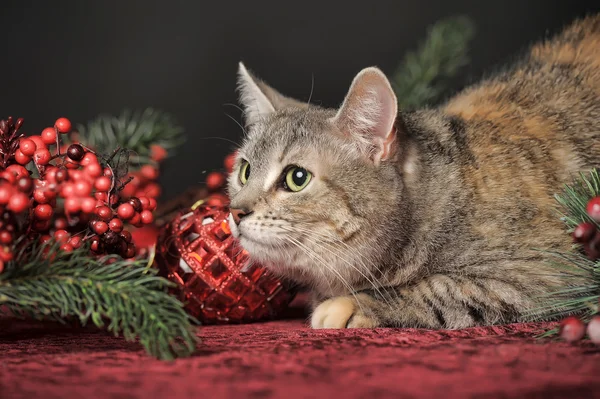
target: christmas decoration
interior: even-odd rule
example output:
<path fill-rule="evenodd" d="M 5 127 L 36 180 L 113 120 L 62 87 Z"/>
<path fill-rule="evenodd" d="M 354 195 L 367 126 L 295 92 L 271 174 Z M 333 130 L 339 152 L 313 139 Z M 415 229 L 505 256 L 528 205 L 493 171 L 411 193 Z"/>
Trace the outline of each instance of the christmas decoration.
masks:
<path fill-rule="evenodd" d="M 576 317 L 568 317 L 561 322 L 560 329 L 559 333 L 561 338 L 568 342 L 572 342 L 580 340 L 585 336 L 586 330 L 586 325 L 581 320 Z"/>
<path fill-rule="evenodd" d="M 549 331 L 543 336 L 551 336 L 558 334 L 566 340 L 571 340 L 579 336 L 586 323 L 588 323 L 588 336 L 597 342 L 600 334 L 597 330 L 600 323 L 596 315 L 600 309 L 600 239 L 598 215 L 598 208 L 600 204 L 600 175 L 596 168 L 587 174 L 583 173 L 570 185 L 566 186 L 563 192 L 555 197 L 563 210 L 562 217 L 572 235 L 575 246 L 571 252 L 544 251 L 551 259 L 561 277 L 569 280 L 565 288 L 539 299 L 542 304 L 529 312 L 533 318 L 544 317 L 567 317 L 561 324 L 561 328 Z M 565 324 L 569 326 L 568 331 L 564 331 Z"/>
<path fill-rule="evenodd" d="M 402 63 L 397 69 L 392 78 L 392 84 L 398 98 L 399 106 L 403 109 L 413 109 L 420 106 L 430 105 L 441 97 L 445 92 L 446 88 L 444 84 L 447 80 L 456 76 L 459 70 L 470 62 L 467 53 L 467 46 L 474 35 L 474 25 L 467 17 L 451 17 L 437 22 L 429 28 L 427 37 L 416 52 L 411 52 L 406 55 Z"/>
<path fill-rule="evenodd" d="M 28 316 L 38 318 L 51 318 L 61 321 L 74 317 L 84 324 L 90 321 L 101 328 L 108 321 L 107 330 L 131 340 L 138 339 L 151 355 L 166 359 L 189 354 L 194 350 L 196 340 L 190 318 L 179 301 L 166 292 L 173 284 L 160 277 L 143 259 L 131 260 L 136 253 L 130 228 L 153 224 L 156 200 L 142 196 L 125 198 L 121 194 L 128 183 L 129 150 L 118 148 L 105 155 L 95 151 L 82 142 L 84 138 L 71 132 L 71 122 L 63 117 L 37 135 L 25 137 L 20 130 L 24 120 L 9 118 L 0 121 L 0 312 L 7 312 L 13 316 Z M 70 138 L 71 145 L 62 145 L 63 138 Z"/>
<path fill-rule="evenodd" d="M 178 288 L 175 293 L 186 305 L 186 309 L 203 323 L 229 323 L 259 321 L 274 318 L 286 307 L 293 297 L 293 293 L 285 283 L 275 278 L 259 265 L 254 263 L 249 263 L 247 253 L 240 248 L 231 234 L 227 220 L 229 211 L 225 208 L 206 206 L 201 201 L 193 207 L 184 211 L 162 229 L 155 255 L 155 264 L 161 270 L 161 274 L 177 284 Z"/>
<path fill-rule="evenodd" d="M 592 319 L 588 322 L 587 329 L 587 334 L 591 341 L 597 344 L 600 344 L 600 316 L 595 316 L 591 318 Z"/>

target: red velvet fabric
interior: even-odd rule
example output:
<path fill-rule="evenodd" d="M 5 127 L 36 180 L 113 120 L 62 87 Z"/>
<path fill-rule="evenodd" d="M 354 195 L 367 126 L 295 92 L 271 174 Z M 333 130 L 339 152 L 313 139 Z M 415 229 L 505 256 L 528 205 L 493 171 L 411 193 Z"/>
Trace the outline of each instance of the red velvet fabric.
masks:
<path fill-rule="evenodd" d="M 306 326 L 303 313 L 292 307 L 285 320 L 258 324 L 200 327 L 198 332 L 203 341 L 193 357 L 172 362 L 162 362 L 148 358 L 138 344 L 130 343 L 93 328 L 74 328 L 57 324 L 0 319 L 0 398 L 273 398 L 308 397 L 343 398 L 418 397 L 449 398 L 453 397 L 512 398 L 595 397 L 600 390 L 600 348 L 588 342 L 574 344 L 536 339 L 534 335 L 548 328 L 550 324 L 526 324 L 452 331 L 435 331 L 404 329 L 349 330 L 313 331 Z"/>

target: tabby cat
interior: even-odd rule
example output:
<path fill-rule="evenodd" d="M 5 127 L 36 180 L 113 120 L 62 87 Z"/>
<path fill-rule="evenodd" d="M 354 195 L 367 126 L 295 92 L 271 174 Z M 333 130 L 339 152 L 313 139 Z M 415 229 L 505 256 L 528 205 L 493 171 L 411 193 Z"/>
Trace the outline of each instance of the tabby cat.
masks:
<path fill-rule="evenodd" d="M 397 100 L 385 75 L 375 67 L 363 69 L 354 79 L 340 109 L 328 109 L 287 98 L 251 74 L 241 63 L 239 67 L 239 88 L 248 131 L 228 183 L 231 200 L 231 230 L 254 260 L 266 265 L 272 272 L 311 287 L 315 299 L 311 322 L 313 328 L 395 327 L 455 328 L 521 321 L 536 297 L 563 284 L 535 248 L 567 249 L 571 243 L 555 211 L 554 195 L 576 174 L 600 164 L 600 15 L 579 20 L 551 40 L 534 45 L 522 60 L 503 72 L 465 90 L 437 108 L 398 113 Z"/>

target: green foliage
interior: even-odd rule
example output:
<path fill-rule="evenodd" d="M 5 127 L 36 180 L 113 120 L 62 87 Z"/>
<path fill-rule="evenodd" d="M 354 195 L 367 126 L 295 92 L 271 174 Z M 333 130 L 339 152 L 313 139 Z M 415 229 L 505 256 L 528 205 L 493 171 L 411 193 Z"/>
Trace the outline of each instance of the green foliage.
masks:
<path fill-rule="evenodd" d="M 468 51 L 468 45 L 474 34 L 474 25 L 467 17 L 458 16 L 441 20 L 429 28 L 426 40 L 422 42 L 416 52 L 409 52 L 392 77 L 392 84 L 397 95 L 400 108 L 413 108 L 429 104 L 437 100 L 444 93 L 446 80 L 456 75 L 459 70 L 469 62 Z"/>
<path fill-rule="evenodd" d="M 136 168 L 142 165 L 151 163 L 150 154 L 150 145 L 160 145 L 171 154 L 173 149 L 183 143 L 184 139 L 183 128 L 177 125 L 170 114 L 150 108 L 140 111 L 124 110 L 119 117 L 102 115 L 90 122 L 86 126 L 78 125 L 77 130 L 80 134 L 80 141 L 102 154 L 109 154 L 117 148 L 125 148 L 132 151 L 130 161 L 132 167 Z"/>
<path fill-rule="evenodd" d="M 5 306 L 13 315 L 30 316 L 38 319 L 47 318 L 62 321 L 75 316 L 84 326 L 89 320 L 98 327 L 104 327 L 116 335 L 122 334 L 127 341 L 139 340 L 149 354 L 160 359 L 169 359 L 189 355 L 193 352 L 197 340 L 190 316 L 185 313 L 182 303 L 165 291 L 172 283 L 156 275 L 157 271 L 147 265 L 147 260 L 128 261 L 114 256 L 97 259 L 90 257 L 88 248 L 82 248 L 70 253 L 60 251 L 57 244 L 42 246 L 33 244 L 23 248 L 0 276 L 0 312 Z M 42 256 L 47 250 L 49 256 Z"/>
<path fill-rule="evenodd" d="M 600 261 L 592 261 L 582 254 L 578 245 L 570 252 L 544 251 L 549 257 L 549 261 L 556 269 L 559 276 L 565 280 L 565 288 L 547 294 L 539 299 L 540 306 L 531 310 L 528 315 L 534 319 L 551 317 L 559 318 L 574 314 L 578 315 L 585 321 L 598 312 L 600 296 Z M 581 222 L 594 222 L 586 212 L 586 206 L 589 200 L 600 195 L 600 177 L 598 170 L 594 169 L 588 174 L 583 173 L 569 185 L 566 185 L 562 193 L 556 195 L 556 200 L 562 206 L 560 215 L 570 232 Z M 545 335 L 553 335 L 558 330 L 552 330 Z"/>

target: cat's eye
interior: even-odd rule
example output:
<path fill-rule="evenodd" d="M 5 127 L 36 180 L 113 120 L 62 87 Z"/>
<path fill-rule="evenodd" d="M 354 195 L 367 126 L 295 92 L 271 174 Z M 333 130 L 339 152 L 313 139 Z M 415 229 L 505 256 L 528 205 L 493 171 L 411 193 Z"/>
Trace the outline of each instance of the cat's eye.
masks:
<path fill-rule="evenodd" d="M 250 176 L 250 166 L 249 162 L 244 160 L 241 165 L 239 175 L 239 179 L 242 185 L 246 184 Z"/>
<path fill-rule="evenodd" d="M 284 188 L 290 191 L 294 192 L 298 192 L 304 189 L 308 184 L 312 178 L 312 174 L 304 168 L 294 166 L 289 168 L 285 174 L 284 179 Z"/>

